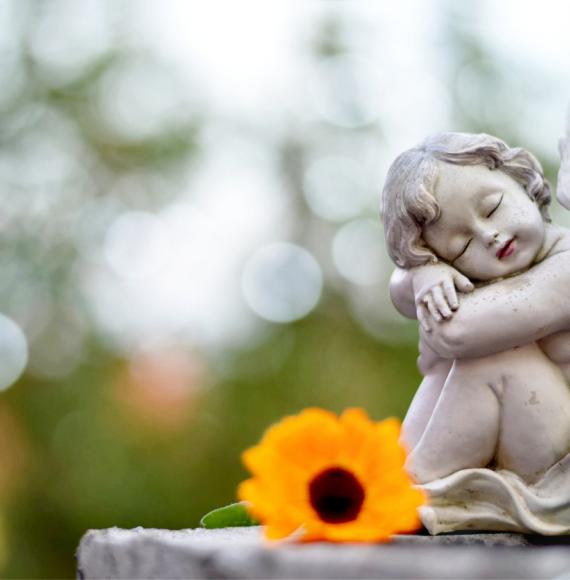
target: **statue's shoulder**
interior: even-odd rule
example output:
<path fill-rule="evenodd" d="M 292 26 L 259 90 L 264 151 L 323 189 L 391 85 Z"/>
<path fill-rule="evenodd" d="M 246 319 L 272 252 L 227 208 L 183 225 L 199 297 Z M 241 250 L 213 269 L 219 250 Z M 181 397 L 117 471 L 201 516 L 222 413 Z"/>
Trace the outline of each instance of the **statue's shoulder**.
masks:
<path fill-rule="evenodd" d="M 543 256 L 543 260 L 561 253 L 565 253 L 570 251 L 570 229 L 554 224 L 549 224 L 547 232 L 547 240 L 545 244 L 545 250 Z"/>

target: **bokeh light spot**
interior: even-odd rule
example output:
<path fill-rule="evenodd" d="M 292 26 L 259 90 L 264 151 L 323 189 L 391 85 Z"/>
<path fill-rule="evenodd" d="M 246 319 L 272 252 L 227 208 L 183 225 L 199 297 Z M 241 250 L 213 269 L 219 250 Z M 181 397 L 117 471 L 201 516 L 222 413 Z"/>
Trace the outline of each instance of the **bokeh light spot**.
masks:
<path fill-rule="evenodd" d="M 130 279 L 139 279 L 148 277 L 156 273 L 164 266 L 170 253 L 170 246 L 167 236 L 159 219 L 149 213 L 137 211 L 123 213 L 113 222 L 107 231 L 104 244 L 104 251 L 107 262 L 116 273 L 122 277 Z"/>
<path fill-rule="evenodd" d="M 245 299 L 254 312 L 269 321 L 282 323 L 291 322 L 307 315 L 317 304 L 321 294 L 323 281 L 320 267 L 315 259 L 307 250 L 294 244 L 281 242 L 266 246 L 257 251 L 247 263 L 243 273 L 242 286 Z"/>
<path fill-rule="evenodd" d="M 0 391 L 5 390 L 14 384 L 18 379 L 26 368 L 28 360 L 28 344 L 25 335 L 17 324 L 9 318 L 0 313 Z"/>
<path fill-rule="evenodd" d="M 102 79 L 98 94 L 97 105 L 106 130 L 113 135 L 122 139 L 135 141 L 152 138 L 166 131 L 178 128 L 189 120 L 190 104 L 183 85 L 166 65 L 148 60 L 133 59 L 110 70 Z"/>
<path fill-rule="evenodd" d="M 74 81 L 85 72 L 85 68 L 111 49 L 113 40 L 113 28 L 111 22 L 110 3 L 97 0 L 85 0 L 81 2 L 70 0 L 57 0 L 37 7 L 36 22 L 28 41 L 31 54 L 39 66 L 43 78 L 52 86 L 59 86 Z"/>
<path fill-rule="evenodd" d="M 380 115 L 382 110 L 384 93 L 387 92 L 384 79 L 380 76 L 378 66 L 372 61 L 355 54 L 338 55 L 321 60 L 321 78 L 314 80 L 311 87 L 314 105 L 319 114 L 329 122 L 340 127 L 349 129 L 363 127 L 376 121 Z"/>
<path fill-rule="evenodd" d="M 380 225 L 372 219 L 359 219 L 351 222 L 342 227 L 334 237 L 332 250 L 334 263 L 341 275 L 352 282 L 361 285 L 372 285 L 379 282 L 387 266 L 386 255 L 384 249 L 384 241 Z"/>
<path fill-rule="evenodd" d="M 367 175 L 363 167 L 346 157 L 332 156 L 315 161 L 309 168 L 304 178 L 304 191 L 307 202 L 313 212 L 323 219 L 335 222 L 352 218 L 358 215 L 370 200 L 369 191 L 366 181 Z"/>

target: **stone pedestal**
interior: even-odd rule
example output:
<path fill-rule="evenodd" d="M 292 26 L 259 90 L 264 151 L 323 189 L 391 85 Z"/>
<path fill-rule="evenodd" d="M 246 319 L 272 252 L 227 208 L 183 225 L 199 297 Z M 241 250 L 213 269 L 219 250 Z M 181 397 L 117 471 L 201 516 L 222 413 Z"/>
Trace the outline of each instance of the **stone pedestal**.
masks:
<path fill-rule="evenodd" d="M 220 579 L 247 578 L 254 579 L 349 578 L 353 579 L 376 578 L 402 579 L 406 578 L 473 579 L 543 578 L 570 579 L 570 545 L 566 546 L 564 538 L 559 540 L 511 534 L 472 534 L 437 536 L 397 536 L 392 543 L 380 545 L 315 543 L 311 544 L 267 543 L 262 539 L 260 527 L 211 530 L 193 529 L 174 531 L 137 528 L 132 530 L 117 529 L 91 530 L 82 538 L 78 551 L 78 577 L 85 580 L 107 578 L 128 579 Z"/>

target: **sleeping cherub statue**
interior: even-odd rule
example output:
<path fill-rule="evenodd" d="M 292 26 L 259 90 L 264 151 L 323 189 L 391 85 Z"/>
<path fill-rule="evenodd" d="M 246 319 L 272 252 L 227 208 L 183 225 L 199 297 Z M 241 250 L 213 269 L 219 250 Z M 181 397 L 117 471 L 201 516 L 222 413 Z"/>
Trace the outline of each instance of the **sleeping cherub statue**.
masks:
<path fill-rule="evenodd" d="M 397 267 L 391 279 L 390 294 L 399 312 L 420 322 L 420 356 L 417 362 L 423 377 L 403 424 L 402 441 L 409 451 L 407 469 L 431 499 L 420 515 L 430 534 L 464 530 L 511 531 L 549 535 L 570 534 L 570 230 L 552 223 L 549 216 L 550 186 L 536 157 L 521 147 L 512 148 L 499 139 L 486 134 L 440 133 L 398 156 L 388 172 L 381 199 L 387 250 Z M 563 139 L 559 186 L 569 172 L 568 141 Z M 570 195 L 563 188 L 558 191 L 562 204 Z"/>

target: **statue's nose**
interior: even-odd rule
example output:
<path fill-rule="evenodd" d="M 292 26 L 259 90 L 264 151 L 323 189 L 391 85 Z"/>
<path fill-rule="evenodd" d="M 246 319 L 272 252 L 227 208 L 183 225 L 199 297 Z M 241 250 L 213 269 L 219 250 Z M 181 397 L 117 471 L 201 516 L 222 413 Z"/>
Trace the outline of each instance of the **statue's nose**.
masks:
<path fill-rule="evenodd" d="M 491 246 L 497 243 L 498 241 L 499 234 L 496 230 L 492 229 L 487 229 L 489 230 L 483 230 L 482 234 L 482 238 L 484 242 L 487 246 Z"/>

